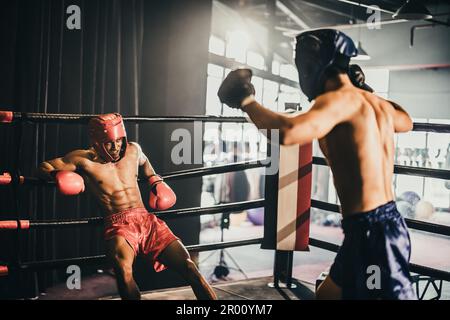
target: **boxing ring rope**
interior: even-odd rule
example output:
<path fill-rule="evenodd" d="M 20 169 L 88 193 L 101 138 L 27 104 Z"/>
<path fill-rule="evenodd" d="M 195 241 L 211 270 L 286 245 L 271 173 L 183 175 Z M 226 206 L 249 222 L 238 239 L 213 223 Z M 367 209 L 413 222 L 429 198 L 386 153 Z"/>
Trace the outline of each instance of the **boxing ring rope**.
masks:
<path fill-rule="evenodd" d="M 61 114 L 14 112 L 10 111 L 0 111 L 0 123 L 25 122 L 37 123 L 78 124 L 87 124 L 90 118 L 97 115 L 93 114 Z M 139 123 L 148 122 L 192 122 L 196 121 L 205 122 L 218 122 L 241 123 L 246 123 L 248 122 L 247 118 L 232 116 L 234 117 L 216 116 L 205 115 L 191 116 L 126 116 L 122 115 L 122 119 L 127 122 Z"/>
<path fill-rule="evenodd" d="M 410 263 L 409 266 L 411 271 L 419 274 L 428 276 L 442 280 L 450 281 L 450 272 L 416 264 Z M 321 240 L 310 238 L 309 243 L 310 245 L 318 248 L 337 253 L 339 250 L 340 246 L 336 244 Z"/>
<path fill-rule="evenodd" d="M 0 276 L 6 275 L 11 271 L 37 271 L 42 270 L 66 268 L 67 266 L 75 264 L 81 266 L 92 265 L 97 266 L 107 264 L 107 260 L 106 255 L 97 255 L 95 256 L 90 256 L 74 258 L 57 259 L 49 260 L 26 262 L 19 265 L 4 266 L 0 266 Z M 238 240 L 232 241 L 193 245 L 186 246 L 186 249 L 191 252 L 200 252 L 249 245 L 259 244 L 262 242 L 262 238 L 252 238 L 248 239 Z"/>
<path fill-rule="evenodd" d="M 166 180 L 171 180 L 181 178 L 188 178 L 209 175 L 226 173 L 250 169 L 267 167 L 269 165 L 262 162 L 269 162 L 266 160 L 253 160 L 251 161 L 245 161 L 210 167 L 205 167 L 182 170 L 161 174 L 162 178 Z M 17 184 L 42 185 L 55 185 L 54 181 L 43 180 L 36 177 L 29 177 L 13 175 L 9 173 L 3 173 L 0 177 L 0 185 Z M 138 179 L 138 182 L 143 183 L 147 183 L 147 180 Z"/>
<path fill-rule="evenodd" d="M 99 265 L 106 264 L 106 255 L 98 255 L 96 256 L 48 260 L 23 263 L 16 266 L 0 266 L 0 276 L 6 275 L 11 271 L 19 270 L 22 271 L 36 271 L 40 270 L 64 268 L 69 265 L 76 264 L 81 266 L 86 265 Z M 193 252 L 197 252 L 214 250 L 239 246 L 259 244 L 262 242 L 262 238 L 251 238 L 253 239 L 248 239 L 225 242 L 221 242 L 197 245 L 186 246 L 187 250 Z M 440 270 L 414 264 L 410 263 L 410 267 L 411 271 L 417 273 L 448 281 L 450 281 L 450 273 L 445 271 Z M 340 246 L 332 243 L 312 238 L 310 238 L 310 245 L 316 247 L 329 251 L 338 252 Z"/>
<path fill-rule="evenodd" d="M 399 165 L 395 165 L 394 168 L 394 173 L 396 174 L 411 175 L 425 177 L 441 179 L 448 180 L 450 179 L 450 170 L 435 169 L 429 168 L 424 168 L 407 166 Z"/>
<path fill-rule="evenodd" d="M 200 176 L 212 174 L 219 174 L 255 168 L 259 168 L 267 166 L 259 161 L 244 161 L 237 163 L 229 164 L 211 167 L 206 167 L 183 170 L 162 174 L 162 177 L 167 180 Z M 395 165 L 394 172 L 398 174 L 402 174 L 413 175 L 450 180 L 450 170 L 419 168 Z M 405 219 L 410 228 L 430 232 L 447 236 L 450 236 L 450 227 L 446 226 L 409 219 Z M 54 185 L 54 181 L 47 181 L 32 177 L 13 177 L 7 173 L 0 176 L 0 185 L 14 183 L 38 185 L 47 184 Z M 339 213 L 340 209 L 337 205 L 312 199 L 313 207 L 325 210 Z M 313 164 L 318 165 L 327 166 L 325 159 L 320 157 L 313 157 Z M 90 218 L 91 220 L 84 219 L 78 224 L 90 224 L 94 220 L 99 218 Z M 61 226 L 70 224 L 75 225 L 77 223 L 68 221 L 67 223 L 61 223 Z M 38 226 L 38 222 L 33 222 L 34 226 Z M 0 222 L 0 230 L 2 228 Z"/>
<path fill-rule="evenodd" d="M 265 167 L 269 165 L 267 160 L 254 160 L 250 161 L 245 161 L 229 164 L 210 167 L 195 168 L 191 169 L 183 170 L 167 173 L 161 175 L 165 180 L 169 180 L 177 178 L 181 178 L 202 176 L 215 174 L 219 174 L 232 172 L 250 169 L 259 168 Z M 266 164 L 262 162 L 268 163 Z"/>
<path fill-rule="evenodd" d="M 194 177 L 202 176 L 212 174 L 218 174 L 256 168 L 260 168 L 268 166 L 268 164 L 263 164 L 268 160 L 253 160 L 251 161 L 247 161 L 211 167 L 205 167 L 183 170 L 161 174 L 162 178 L 169 180 L 177 178 Z M 397 174 L 412 175 L 416 176 L 441 179 L 450 180 L 450 170 L 424 168 L 400 165 L 394 165 L 394 173 Z M 9 173 L 3 173 L 0 177 L 0 185 L 15 184 L 45 185 L 46 184 L 53 185 L 56 184 L 52 181 L 43 180 L 35 177 L 28 177 L 13 175 Z M 313 157 L 313 164 L 324 166 L 328 166 L 325 159 L 320 157 Z M 142 182 L 139 178 L 137 182 Z"/>
<path fill-rule="evenodd" d="M 37 123 L 67 123 L 86 124 L 92 115 L 68 114 L 49 114 L 0 111 L 0 123 L 28 122 Z M 265 199 L 258 200 L 227 204 L 212 207 L 171 210 L 156 213 L 159 217 L 169 219 L 184 216 L 191 216 L 249 209 L 265 206 Z M 246 169 L 263 167 L 268 166 L 257 161 L 246 161 L 248 162 L 237 163 L 220 166 L 183 170 L 166 174 L 163 178 L 170 179 L 199 176 L 237 171 Z M 62 267 L 71 264 L 97 264 L 105 262 L 105 255 L 98 256 L 51 260 L 22 263 L 18 260 L 9 268 L 20 270 L 37 270 Z M 124 121 L 137 123 L 150 122 L 190 122 L 194 121 L 213 122 L 248 123 L 247 117 L 202 116 L 160 117 L 132 117 L 123 117 Z M 100 224 L 103 218 L 98 217 L 78 220 L 69 220 L 39 221 L 17 220 L 6 221 L 6 225 L 13 226 L 5 229 L 50 228 Z M 420 168 L 395 164 L 393 173 L 450 180 L 450 170 Z M 187 246 L 188 251 L 203 251 L 261 243 L 261 238 Z M 448 236 L 450 232 L 450 227 L 441 225 L 408 219 L 405 219 L 410 228 Z M 26 177 L 20 176 L 18 169 L 14 175 L 5 174 L 0 176 L 0 184 L 12 184 L 16 185 L 25 183 L 38 185 L 43 184 L 54 184 L 32 177 Z M 410 263 L 410 268 L 412 272 L 444 280 L 450 281 L 450 272 Z M 450 125 L 442 124 L 414 123 L 413 131 L 421 131 L 441 133 L 450 133 Z M 316 239 L 310 238 L 309 245 L 335 252 L 339 251 L 339 245 Z M 338 205 L 311 199 L 311 207 L 334 212 L 340 212 Z M 326 159 L 319 157 L 313 157 L 313 164 L 327 166 Z M 0 266 L 0 275 L 8 274 L 8 266 Z"/>
<path fill-rule="evenodd" d="M 240 212 L 245 210 L 263 207 L 265 206 L 265 200 L 262 199 L 247 201 L 223 204 L 207 207 L 199 207 L 180 209 L 176 209 L 163 211 L 153 212 L 156 216 L 164 220 L 176 218 L 197 216 L 228 212 Z M 32 229 L 44 229 L 66 227 L 73 227 L 84 226 L 101 225 L 103 222 L 103 217 L 93 217 L 82 219 L 48 220 L 21 220 L 19 225 L 16 220 L 0 220 L 0 230 L 16 230 L 18 227 L 23 230 Z"/>
<path fill-rule="evenodd" d="M 439 179 L 450 180 L 450 170 L 438 169 L 425 168 L 408 166 L 400 165 L 394 165 L 394 173 L 397 174 L 411 175 L 423 177 L 435 178 Z M 313 157 L 313 164 L 315 165 L 328 166 L 325 158 L 319 157 Z"/>
<path fill-rule="evenodd" d="M 36 113 L 5 111 L 0 111 L 0 123 L 11 123 L 15 121 L 20 121 L 38 123 L 72 123 L 85 124 L 96 114 L 70 114 Z M 124 121 L 137 123 L 148 122 L 190 122 L 194 121 L 209 122 L 220 122 L 243 123 L 249 122 L 246 117 L 229 117 L 221 116 L 199 115 L 197 116 L 126 116 L 122 116 Z M 419 123 L 414 123 L 412 131 L 420 131 L 442 133 L 450 133 L 450 124 Z"/>
<path fill-rule="evenodd" d="M 264 199 L 257 200 L 218 205 L 210 207 L 201 207 L 176 210 L 168 210 L 155 213 L 155 215 L 163 219 L 177 218 L 187 216 L 197 216 L 217 213 L 230 212 L 237 212 L 254 208 L 264 207 L 265 203 Z M 103 223 L 103 217 L 97 217 L 78 220 L 70 220 L 36 221 L 20 220 L 19 224 L 16 220 L 0 221 L 0 229 L 25 229 L 34 228 L 38 229 L 68 227 L 94 225 L 99 225 Z M 35 270 L 49 268 L 57 268 L 67 266 L 74 263 L 89 261 L 87 263 L 98 263 L 105 257 L 105 255 L 91 257 L 40 261 L 25 264 L 21 264 L 15 269 L 22 270 Z M 252 239 L 188 246 L 186 248 L 191 251 L 206 251 L 253 244 L 260 244 L 263 238 Z M 0 276 L 8 274 L 10 267 L 6 266 L 0 266 Z"/>
<path fill-rule="evenodd" d="M 424 231 L 432 233 L 446 236 L 450 236 L 450 226 L 441 225 L 422 221 L 415 220 L 413 219 L 405 218 L 405 221 L 410 228 L 417 230 Z M 315 208 L 336 213 L 340 213 L 340 206 L 334 204 L 313 199 L 311 199 L 311 206 Z"/>
<path fill-rule="evenodd" d="M 415 123 L 414 122 L 412 131 L 425 132 L 444 133 L 450 133 L 450 125 L 446 124 L 423 123 Z"/>

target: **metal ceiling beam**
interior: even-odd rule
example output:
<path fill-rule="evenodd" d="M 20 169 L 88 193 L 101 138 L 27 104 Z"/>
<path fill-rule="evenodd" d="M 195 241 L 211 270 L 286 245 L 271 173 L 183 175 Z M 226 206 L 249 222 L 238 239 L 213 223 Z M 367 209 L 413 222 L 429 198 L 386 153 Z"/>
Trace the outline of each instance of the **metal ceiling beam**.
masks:
<path fill-rule="evenodd" d="M 282 11 L 284 13 L 293 21 L 299 26 L 303 29 L 310 29 L 310 26 L 301 19 L 295 12 L 296 10 L 289 1 L 283 0 L 277 0 L 276 3 L 276 7 Z"/>
<path fill-rule="evenodd" d="M 380 7 L 377 5 L 367 5 L 360 2 L 353 1 L 349 0 L 337 0 L 340 2 L 345 3 L 356 6 L 360 7 L 369 8 L 373 10 L 379 11 L 385 13 L 392 15 L 395 12 L 388 10 L 384 9 Z"/>
<path fill-rule="evenodd" d="M 380 6 L 377 6 L 362 4 L 359 2 L 357 2 L 349 0 L 337 0 L 340 2 L 345 3 L 356 6 L 361 7 L 370 8 L 381 12 L 386 13 L 391 15 L 394 14 L 394 11 L 387 10 L 379 7 Z M 433 19 L 424 19 L 424 21 L 428 21 L 433 23 L 441 25 L 450 26 L 450 24 L 445 22 Z"/>
<path fill-rule="evenodd" d="M 342 30 L 357 28 L 364 27 L 366 26 L 366 22 L 362 23 L 356 24 L 342 24 L 338 25 L 322 26 L 315 29 L 317 29 L 328 28 Z M 280 27 L 276 27 L 276 29 L 282 32 L 286 36 L 290 37 L 294 37 L 300 33 L 304 31 L 305 30 L 292 29 Z M 408 20 L 407 20 L 401 19 L 403 20 L 392 20 L 380 21 L 379 24 L 381 25 L 385 25 L 403 23 L 408 22 Z"/>
<path fill-rule="evenodd" d="M 365 11 L 364 12 L 364 17 L 361 12 L 354 12 L 353 15 L 350 13 L 345 13 L 345 9 L 349 7 L 344 4 L 336 3 L 331 3 L 323 0 L 319 1 L 315 0 L 301 0 L 300 4 L 306 6 L 326 12 L 339 16 L 350 19 L 356 18 L 361 20 L 366 18 Z"/>

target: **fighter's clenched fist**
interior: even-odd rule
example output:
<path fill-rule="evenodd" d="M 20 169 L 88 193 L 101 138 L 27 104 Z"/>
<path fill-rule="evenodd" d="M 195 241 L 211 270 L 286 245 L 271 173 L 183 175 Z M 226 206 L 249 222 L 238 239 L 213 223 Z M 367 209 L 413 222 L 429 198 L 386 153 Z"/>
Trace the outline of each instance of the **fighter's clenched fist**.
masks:
<path fill-rule="evenodd" d="M 255 94 L 255 89 L 251 82 L 252 75 L 252 71 L 249 69 L 237 69 L 230 72 L 224 80 L 221 85 L 218 91 L 218 96 L 221 102 L 226 104 L 230 107 L 235 108 L 241 108 L 243 102 L 246 98 L 251 97 Z"/>

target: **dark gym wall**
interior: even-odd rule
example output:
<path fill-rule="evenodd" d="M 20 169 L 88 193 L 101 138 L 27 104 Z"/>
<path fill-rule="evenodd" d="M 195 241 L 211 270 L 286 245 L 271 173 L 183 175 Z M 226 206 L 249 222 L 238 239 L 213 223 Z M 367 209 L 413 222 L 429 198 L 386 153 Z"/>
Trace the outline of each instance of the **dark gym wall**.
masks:
<path fill-rule="evenodd" d="M 124 0 L 73 0 L 69 1 L 53 0 L 3 0 L 0 4 L 0 109 L 24 112 L 73 113 L 87 113 L 120 112 L 125 115 L 188 115 L 205 114 L 206 81 L 211 14 L 211 1 L 179 0 L 164 1 Z M 41 161 L 63 155 L 72 149 L 88 147 L 85 125 L 45 125 L 23 124 L 19 162 L 16 153 L 21 125 L 0 125 L 0 171 L 20 170 L 22 175 L 31 175 Z M 96 216 L 100 213 L 94 201 L 87 195 L 76 197 L 63 197 L 48 187 L 21 187 L 16 194 L 12 187 L 2 187 L 0 191 L 0 213 L 4 219 L 16 217 L 14 213 L 18 211 L 23 219 L 64 219 Z M 21 257 L 23 261 L 63 258 L 103 254 L 102 228 L 87 228 L 52 231 L 32 231 L 21 236 Z M 194 165 L 172 165 L 170 158 L 171 149 L 170 136 L 172 130 L 182 126 L 165 124 L 126 124 L 129 139 L 140 143 L 158 172 L 186 169 Z M 172 184 L 178 196 L 177 208 L 200 205 L 201 179 L 192 179 Z M 12 275 L 6 279 L 0 279 L 0 296 L 10 297 L 27 288 L 29 297 L 38 292 L 30 285 L 35 277 L 20 277 Z M 199 218 L 180 221 L 176 223 L 169 222 L 175 233 L 187 244 L 198 244 Z M 14 260 L 16 255 L 15 233 L 1 234 L 0 262 Z M 81 30 L 66 29 L 66 7 L 74 4 L 81 8 Z M 38 278 L 41 291 L 64 278 L 64 271 L 39 273 Z M 144 202 L 147 200 L 148 188 L 141 186 Z M 193 125 L 181 125 L 190 130 Z"/>

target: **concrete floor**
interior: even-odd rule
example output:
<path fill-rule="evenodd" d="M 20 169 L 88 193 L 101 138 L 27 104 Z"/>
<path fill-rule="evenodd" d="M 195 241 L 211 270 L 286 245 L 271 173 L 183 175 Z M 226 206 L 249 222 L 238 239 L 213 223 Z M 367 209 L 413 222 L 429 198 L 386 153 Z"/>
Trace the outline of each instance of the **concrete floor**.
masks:
<path fill-rule="evenodd" d="M 296 287 L 292 289 L 280 288 L 274 288 L 267 286 L 273 279 L 270 277 L 263 277 L 261 278 L 255 278 L 247 280 L 233 281 L 212 285 L 215 291 L 219 300 L 310 300 L 314 299 L 314 286 L 308 283 L 295 281 Z M 181 288 L 157 290 L 142 293 L 142 300 L 194 300 L 196 299 L 190 287 L 179 287 Z M 113 300 L 119 300 L 117 296 L 102 297 L 102 299 Z"/>

